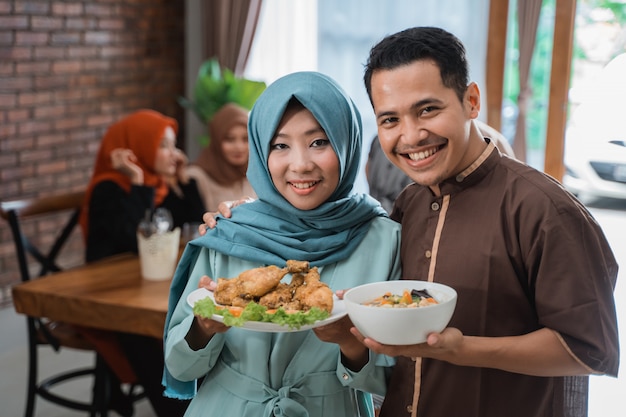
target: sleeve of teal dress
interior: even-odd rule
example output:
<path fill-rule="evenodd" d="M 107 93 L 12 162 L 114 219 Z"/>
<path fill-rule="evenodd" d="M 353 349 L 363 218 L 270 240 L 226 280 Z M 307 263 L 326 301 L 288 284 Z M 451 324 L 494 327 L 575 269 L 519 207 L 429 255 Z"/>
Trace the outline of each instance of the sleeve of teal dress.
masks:
<path fill-rule="evenodd" d="M 216 334 L 205 348 L 195 351 L 189 348 L 185 338 L 193 322 L 194 317 L 192 308 L 187 302 L 187 296 L 198 288 L 200 278 L 204 275 L 212 276 L 212 270 L 207 249 L 202 248 L 190 273 L 189 278 L 181 295 L 173 311 L 167 332 L 165 350 L 166 364 L 172 376 L 184 382 L 202 377 L 214 363 L 216 359 L 207 362 L 207 358 L 213 353 L 219 353 L 223 345 L 223 335 Z M 201 362 L 204 369 L 198 369 L 196 376 L 190 374 L 192 367 L 199 367 Z"/>
<path fill-rule="evenodd" d="M 194 319 L 193 315 L 189 314 L 177 325 L 171 329 L 169 337 L 171 342 L 167 344 L 166 363 L 171 374 L 177 379 L 183 381 L 192 381 L 200 378 L 209 372 L 209 371 L 215 364 L 223 347 L 225 339 L 224 334 L 219 333 L 214 335 L 205 347 L 196 351 L 191 349 L 185 339 L 185 336 L 188 332 Z"/>
<path fill-rule="evenodd" d="M 384 396 L 386 392 L 386 380 L 387 370 L 395 365 L 395 359 L 384 355 L 380 355 L 370 351 L 368 363 L 360 370 L 356 372 L 345 367 L 339 358 L 336 375 L 343 384 L 352 388 L 367 392 Z"/>
<path fill-rule="evenodd" d="M 359 247 L 353 257 L 356 261 L 364 264 L 371 273 L 366 275 L 371 277 L 369 282 L 380 281 L 381 279 L 396 280 L 401 278 L 400 243 L 400 225 L 388 219 L 381 219 L 374 222 L 366 238 Z M 336 374 L 341 383 L 352 388 L 367 392 L 384 395 L 386 391 L 386 376 L 389 370 L 395 363 L 395 359 L 384 355 L 380 355 L 370 351 L 369 361 L 363 368 L 356 372 L 345 367 L 341 361 L 341 355 L 339 356 Z M 367 261 L 363 262 L 363 259 L 378 259 L 373 265 Z M 363 284 L 366 282 L 355 282 L 355 284 Z"/>

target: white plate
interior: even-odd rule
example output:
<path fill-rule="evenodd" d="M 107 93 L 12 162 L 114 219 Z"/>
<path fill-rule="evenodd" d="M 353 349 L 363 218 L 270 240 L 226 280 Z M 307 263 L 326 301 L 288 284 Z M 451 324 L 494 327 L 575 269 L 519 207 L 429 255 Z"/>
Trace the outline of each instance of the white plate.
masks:
<path fill-rule="evenodd" d="M 316 322 L 312 324 L 304 325 L 299 328 L 291 328 L 286 325 L 281 325 L 272 323 L 262 322 L 248 321 L 238 328 L 264 332 L 287 332 L 302 331 L 329 324 L 341 318 L 347 314 L 343 301 L 334 296 L 333 310 L 328 318 Z M 196 301 L 209 297 L 214 301 L 213 292 L 210 291 L 204 288 L 199 288 L 190 293 L 187 297 L 187 303 L 193 308 Z M 221 322 L 223 321 L 223 317 L 218 315 L 213 315 L 212 319 Z"/>

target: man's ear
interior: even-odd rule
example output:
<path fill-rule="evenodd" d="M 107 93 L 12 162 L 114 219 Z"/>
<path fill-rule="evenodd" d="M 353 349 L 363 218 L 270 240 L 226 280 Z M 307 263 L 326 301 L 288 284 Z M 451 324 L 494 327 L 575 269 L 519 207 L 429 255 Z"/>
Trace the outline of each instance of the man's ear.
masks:
<path fill-rule="evenodd" d="M 467 104 L 467 109 L 469 113 L 469 118 L 477 118 L 479 114 L 480 110 L 481 103 L 480 96 L 480 91 L 478 86 L 475 82 L 471 82 L 468 86 L 466 90 L 464 99 Z"/>

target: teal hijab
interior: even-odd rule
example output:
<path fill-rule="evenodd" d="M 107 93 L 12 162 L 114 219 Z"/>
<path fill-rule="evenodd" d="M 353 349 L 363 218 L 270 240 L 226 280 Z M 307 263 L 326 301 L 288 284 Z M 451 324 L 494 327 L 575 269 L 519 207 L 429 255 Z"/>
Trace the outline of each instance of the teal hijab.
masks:
<path fill-rule="evenodd" d="M 355 194 L 351 192 L 359 167 L 361 152 L 362 133 L 361 116 L 352 100 L 335 81 L 325 75 L 314 72 L 298 72 L 282 77 L 270 85 L 261 95 L 251 110 L 248 125 L 250 151 L 247 176 L 259 199 L 234 208 L 230 219 L 218 217 L 218 225 L 201 237 L 189 242 L 177 267 L 172 283 L 165 329 L 166 338 L 172 312 L 185 288 L 189 274 L 201 249 L 209 248 L 228 255 L 266 265 L 284 266 L 287 260 L 306 260 L 316 267 L 340 261 L 350 256 L 365 236 L 373 219 L 387 214 L 377 201 L 365 194 Z M 271 141 L 291 99 L 295 99 L 311 112 L 326 133 L 340 162 L 339 184 L 327 201 L 312 210 L 301 210 L 292 206 L 275 188 L 267 164 Z M 195 382 L 176 381 L 165 369 L 164 375 L 165 395 L 177 398 L 191 398 L 195 392 Z"/>
<path fill-rule="evenodd" d="M 193 243 L 230 255 L 262 264 L 272 264 L 283 266 L 288 259 L 305 260 L 319 266 L 339 261 L 348 257 L 363 239 L 373 218 L 386 215 L 379 203 L 365 194 L 351 194 L 352 186 L 358 173 L 362 143 L 360 114 L 350 98 L 335 81 L 325 75 L 314 72 L 298 72 L 283 77 L 271 84 L 258 99 L 251 111 L 248 124 L 250 152 L 247 176 L 258 197 L 257 201 L 234 208 L 231 219 L 219 218 L 217 227 Z M 326 133 L 340 162 L 340 174 L 338 187 L 326 202 L 311 210 L 300 210 L 291 205 L 275 188 L 268 167 L 270 144 L 288 104 L 292 99 L 296 99 L 312 113 Z"/>

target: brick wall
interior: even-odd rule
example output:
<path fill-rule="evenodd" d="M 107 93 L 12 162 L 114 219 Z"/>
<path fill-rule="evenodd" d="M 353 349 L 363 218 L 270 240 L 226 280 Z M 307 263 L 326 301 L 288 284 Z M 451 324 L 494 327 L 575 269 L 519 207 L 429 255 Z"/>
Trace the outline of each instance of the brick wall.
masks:
<path fill-rule="evenodd" d="M 87 184 L 100 139 L 108 126 L 117 119 L 139 108 L 152 108 L 177 119 L 181 127 L 179 142 L 184 136 L 184 112 L 175 99 L 184 92 L 184 0 L 83 0 L 65 1 L 33 0 L 0 0 L 0 200 L 49 194 L 55 191 L 79 189 Z M 12 284 L 19 281 L 12 241 L 6 222 L 0 223 L 0 304 L 6 301 Z M 43 219 L 26 226 L 47 242 L 58 225 L 57 219 Z M 82 262 L 83 250 L 80 237 L 77 233 L 70 248 L 64 252 L 65 265 Z"/>

